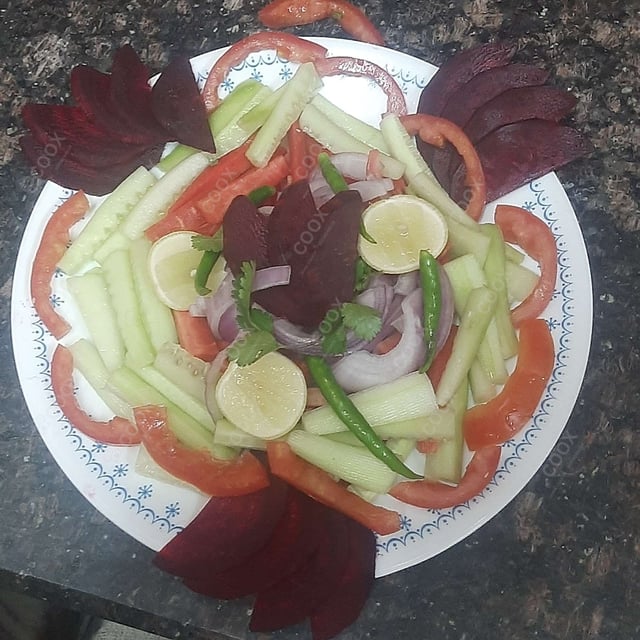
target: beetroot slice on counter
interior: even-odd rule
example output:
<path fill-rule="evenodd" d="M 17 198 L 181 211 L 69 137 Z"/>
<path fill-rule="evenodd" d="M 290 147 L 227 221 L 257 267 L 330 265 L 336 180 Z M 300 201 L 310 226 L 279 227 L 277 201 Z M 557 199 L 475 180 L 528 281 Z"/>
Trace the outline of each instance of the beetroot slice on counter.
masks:
<path fill-rule="evenodd" d="M 202 580 L 185 580 L 185 585 L 198 593 L 220 599 L 231 599 L 243 597 L 267 590 L 271 585 L 281 580 L 300 568 L 316 550 L 326 522 L 326 510 L 313 500 L 290 486 L 287 498 L 287 505 L 269 540 L 263 547 L 240 563 L 234 565 L 225 571 L 214 573 Z"/>
<path fill-rule="evenodd" d="M 198 88 L 189 60 L 184 57 L 178 57 L 171 61 L 169 65 L 164 69 L 151 91 L 151 106 L 153 114 L 158 121 L 170 135 L 171 139 L 177 140 L 183 144 L 215 154 L 215 145 L 208 122 L 207 113 Z"/>
<path fill-rule="evenodd" d="M 186 528 L 166 545 L 154 558 L 154 564 L 163 570 L 183 578 L 205 580 L 213 573 L 223 571 L 243 561 L 266 543 L 284 512 L 288 488 L 286 484 L 272 476 L 269 487 L 250 494 L 225 498 L 210 498 L 204 508 Z"/>
<path fill-rule="evenodd" d="M 257 595 L 250 622 L 250 631 L 272 631 L 301 622 L 305 619 L 332 594 L 341 579 L 344 564 L 348 561 L 348 547 L 347 542 L 349 518 L 335 511 L 318 505 L 318 508 L 326 509 L 325 523 L 319 545 L 308 561 L 295 571 Z"/>
<path fill-rule="evenodd" d="M 71 158 L 52 155 L 47 147 L 41 144 L 31 134 L 20 137 L 20 144 L 27 159 L 41 177 L 53 181 L 62 186 L 72 189 L 81 189 L 90 194 L 99 196 L 104 195 L 114 190 L 116 186 L 141 165 L 151 166 L 159 160 L 162 151 L 161 147 L 146 149 L 143 155 L 125 162 L 111 165 L 108 169 L 92 167 L 85 164 L 81 164 Z"/>
<path fill-rule="evenodd" d="M 376 541 L 375 536 L 371 531 L 354 521 L 350 521 L 348 528 L 348 556 L 339 582 L 328 599 L 326 600 L 311 613 L 310 620 L 313 640 L 328 640 L 342 631 L 357 619 L 368 598 L 375 576 Z"/>
<path fill-rule="evenodd" d="M 497 129 L 482 139 L 476 148 L 484 169 L 487 188 L 487 201 L 491 201 L 524 184 L 591 152 L 592 146 L 584 136 L 573 128 L 544 120 L 534 119 L 507 125 Z M 450 192 L 453 199 L 460 200 L 464 192 L 464 167 L 460 166 L 452 179 Z"/>

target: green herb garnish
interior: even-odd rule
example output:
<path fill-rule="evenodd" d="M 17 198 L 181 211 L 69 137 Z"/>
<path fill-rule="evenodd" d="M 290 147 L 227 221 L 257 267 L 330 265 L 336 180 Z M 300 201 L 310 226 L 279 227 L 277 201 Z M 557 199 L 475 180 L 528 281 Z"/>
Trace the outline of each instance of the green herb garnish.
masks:
<path fill-rule="evenodd" d="M 346 349 L 347 334 L 350 329 L 358 338 L 365 340 L 372 340 L 382 327 L 382 321 L 379 312 L 372 308 L 355 303 L 348 302 L 329 310 L 319 326 L 322 337 L 322 348 L 325 353 L 334 355 L 343 353 Z"/>

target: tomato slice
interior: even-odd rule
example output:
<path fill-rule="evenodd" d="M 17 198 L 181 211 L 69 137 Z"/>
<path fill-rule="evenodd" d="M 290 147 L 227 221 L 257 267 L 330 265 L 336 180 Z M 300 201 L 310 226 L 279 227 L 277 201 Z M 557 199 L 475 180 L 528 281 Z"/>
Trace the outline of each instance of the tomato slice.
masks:
<path fill-rule="evenodd" d="M 338 483 L 327 473 L 304 460 L 295 454 L 287 443 L 282 441 L 268 441 L 267 446 L 268 460 L 272 473 L 299 490 L 325 505 L 340 512 L 381 535 L 386 535 L 400 530 L 400 518 L 396 512 L 371 504 L 350 491 L 343 485 Z"/>
<path fill-rule="evenodd" d="M 216 356 L 220 350 L 220 346 L 215 339 L 205 317 L 192 316 L 188 311 L 181 311 L 173 310 L 172 312 L 180 345 L 190 354 L 207 362 L 212 361 Z"/>
<path fill-rule="evenodd" d="M 259 19 L 265 26 L 275 29 L 308 24 L 327 18 L 334 18 L 347 33 L 360 40 L 373 44 L 384 45 L 384 38 L 380 32 L 367 17 L 363 11 L 346 0 L 273 0 L 258 12 Z"/>
<path fill-rule="evenodd" d="M 440 509 L 452 507 L 468 501 L 484 490 L 494 476 L 497 469 L 501 453 L 501 446 L 488 446 L 476 451 L 466 469 L 462 478 L 457 486 L 452 486 L 427 480 L 409 481 L 402 482 L 393 487 L 390 492 L 393 497 L 405 503 L 423 508 Z"/>
<path fill-rule="evenodd" d="M 321 149 L 320 145 L 303 131 L 299 128 L 299 123 L 295 122 L 290 128 L 287 135 L 287 161 L 289 166 L 292 182 L 296 182 L 300 180 L 307 180 L 317 163 L 317 156 Z M 317 146 L 317 153 L 313 153 L 312 147 Z"/>
<path fill-rule="evenodd" d="M 488 445 L 504 443 L 520 431 L 531 418 L 541 398 L 554 366 L 555 352 L 552 336 L 546 321 L 542 319 L 528 319 L 521 323 L 519 333 L 519 346 L 516 367 L 499 394 L 487 403 L 475 406 L 466 412 L 463 424 L 465 439 L 470 450 L 479 449 Z"/>
<path fill-rule="evenodd" d="M 401 116 L 407 113 L 406 101 L 401 89 L 393 77 L 383 68 L 369 61 L 352 57 L 326 57 L 315 62 L 316 69 L 321 76 L 345 75 L 370 79 L 382 89 L 387 97 L 387 112 Z"/>
<path fill-rule="evenodd" d="M 62 338 L 70 329 L 69 324 L 55 311 L 51 299 L 51 280 L 56 270 L 56 265 L 64 254 L 70 241 L 69 236 L 69 229 L 87 213 L 90 207 L 89 201 L 83 191 L 78 191 L 62 204 L 53 214 L 47 223 L 33 261 L 30 284 L 31 295 L 35 309 L 42 320 L 45 326 L 56 339 Z"/>
<path fill-rule="evenodd" d="M 453 145 L 464 161 L 466 170 L 465 185 L 471 193 L 466 200 L 466 212 L 473 220 L 478 220 L 482 214 L 486 201 L 486 181 L 480 159 L 473 145 L 462 129 L 453 123 L 443 118 L 425 114 L 414 114 L 401 117 L 401 121 L 410 135 L 418 135 L 426 143 L 442 148 L 447 141 Z"/>
<path fill-rule="evenodd" d="M 538 317 L 544 310 L 552 298 L 556 282 L 558 261 L 556 244 L 554 236 L 550 229 L 544 222 L 528 211 L 520 207 L 509 205 L 497 205 L 495 213 L 495 222 L 501 230 L 505 241 L 518 245 L 532 258 L 538 262 L 540 269 L 540 276 L 535 288 L 526 299 L 513 310 L 511 315 L 514 326 L 518 328 L 525 319 Z"/>
<path fill-rule="evenodd" d="M 106 422 L 97 421 L 91 418 L 78 404 L 74 393 L 73 368 L 73 356 L 70 350 L 58 343 L 54 352 L 51 362 L 51 382 L 53 391 L 60 409 L 78 431 L 102 443 L 116 445 L 132 445 L 141 443 L 141 437 L 136 425 L 122 417 L 117 416 Z"/>
<path fill-rule="evenodd" d="M 246 451 L 233 461 L 216 460 L 208 451 L 191 449 L 180 442 L 167 425 L 166 410 L 162 407 L 148 406 L 134 408 L 134 417 L 142 438 L 142 443 L 153 460 L 172 475 L 193 485 L 208 495 L 222 497 L 245 495 L 262 489 L 269 485 L 269 479 L 266 470 L 256 457 Z"/>
<path fill-rule="evenodd" d="M 324 57 L 327 51 L 323 46 L 284 32 L 260 32 L 248 36 L 231 46 L 212 67 L 202 92 L 205 105 L 208 111 L 213 110 L 219 102 L 218 93 L 218 88 L 231 68 L 239 64 L 251 53 L 267 50 L 275 50 L 281 58 L 300 63 L 313 62 Z"/>

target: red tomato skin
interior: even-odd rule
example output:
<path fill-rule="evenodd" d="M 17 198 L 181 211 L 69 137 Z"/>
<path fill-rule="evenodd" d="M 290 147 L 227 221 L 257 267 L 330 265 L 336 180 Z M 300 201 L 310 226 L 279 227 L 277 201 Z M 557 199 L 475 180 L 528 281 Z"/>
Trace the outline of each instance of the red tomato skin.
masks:
<path fill-rule="evenodd" d="M 192 355 L 207 362 L 211 362 L 220 351 L 220 346 L 215 339 L 210 329 L 206 318 L 202 317 L 193 316 L 187 311 L 181 311 L 173 310 L 172 313 L 174 320 L 180 346 Z"/>
<path fill-rule="evenodd" d="M 87 213 L 90 207 L 89 201 L 83 191 L 78 191 L 62 204 L 53 214 L 46 225 L 33 261 L 30 283 L 31 294 L 34 306 L 45 326 L 56 339 L 60 339 L 70 330 L 70 326 L 55 310 L 51 302 L 51 280 L 56 270 L 57 264 L 64 254 L 69 243 L 69 229 Z"/>
<path fill-rule="evenodd" d="M 54 352 L 51 362 L 51 382 L 53 391 L 61 410 L 75 428 L 82 433 L 102 443 L 114 445 L 134 445 L 140 443 L 141 437 L 137 427 L 130 421 L 117 416 L 106 422 L 93 420 L 86 412 L 79 407 L 74 394 L 73 367 L 73 357 L 71 351 L 62 345 L 58 344 Z"/>
<path fill-rule="evenodd" d="M 463 423 L 464 434 L 468 447 L 473 450 L 505 442 L 518 433 L 532 417 L 545 389 L 553 369 L 555 358 L 555 348 L 549 328 L 544 319 L 527 319 L 520 324 L 518 361 L 515 369 L 498 395 L 485 404 L 477 405 L 466 412 Z"/>
<path fill-rule="evenodd" d="M 456 487 L 441 483 L 424 480 L 402 482 L 394 486 L 390 492 L 393 497 L 405 503 L 423 508 L 438 509 L 448 508 L 467 502 L 483 491 L 494 476 L 499 463 L 501 452 L 501 446 L 487 446 L 475 452 L 462 478 Z"/>
<path fill-rule="evenodd" d="M 382 535 L 391 534 L 400 529 L 400 518 L 396 512 L 372 504 L 364 500 L 333 479 L 329 474 L 297 456 L 285 441 L 268 441 L 267 452 L 271 472 L 299 490 L 325 505 L 350 517 L 370 529 Z"/>
<path fill-rule="evenodd" d="M 472 195 L 467 199 L 466 212 L 473 220 L 479 220 L 483 212 L 486 201 L 486 181 L 479 157 L 473 145 L 462 129 L 446 119 L 425 114 L 413 114 L 401 117 L 401 121 L 410 135 L 417 135 L 426 143 L 442 148 L 447 141 L 451 143 L 462 157 L 466 168 L 465 184 L 469 189 Z"/>
<path fill-rule="evenodd" d="M 553 296 L 557 275 L 557 249 L 555 239 L 551 230 L 544 222 L 528 211 L 522 208 L 510 205 L 497 205 L 495 215 L 495 222 L 501 230 L 505 241 L 518 245 L 531 257 L 538 262 L 540 269 L 540 276 L 536 286 L 529 296 L 514 309 L 511 315 L 514 326 L 518 328 L 524 320 L 538 317 L 545 309 Z"/>
<path fill-rule="evenodd" d="M 220 101 L 218 97 L 218 88 L 230 69 L 241 62 L 251 53 L 271 49 L 276 50 L 279 56 L 290 61 L 302 63 L 311 61 L 312 62 L 325 56 L 327 50 L 320 45 L 285 32 L 265 32 L 250 35 L 230 47 L 212 67 L 202 92 L 202 96 L 208 111 L 212 111 Z"/>
<path fill-rule="evenodd" d="M 153 460 L 172 475 L 193 485 L 206 494 L 217 497 L 225 497 L 245 495 L 264 488 L 270 484 L 266 470 L 256 457 L 246 451 L 233 461 L 215 460 L 208 451 L 191 449 L 182 444 L 169 428 L 166 417 L 166 409 L 152 405 L 134 408 L 134 417 L 142 438 L 142 443 Z"/>

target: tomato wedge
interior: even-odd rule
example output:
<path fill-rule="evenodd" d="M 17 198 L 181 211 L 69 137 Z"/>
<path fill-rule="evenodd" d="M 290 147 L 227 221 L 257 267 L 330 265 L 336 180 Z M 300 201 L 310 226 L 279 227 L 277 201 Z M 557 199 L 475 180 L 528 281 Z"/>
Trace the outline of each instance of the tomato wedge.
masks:
<path fill-rule="evenodd" d="M 295 454 L 287 443 L 282 441 L 268 441 L 267 452 L 271 472 L 294 487 L 325 505 L 340 512 L 381 535 L 390 534 L 400 529 L 400 518 L 396 512 L 371 504 L 350 491 L 343 485 L 335 481 L 329 474 L 304 460 Z"/>
<path fill-rule="evenodd" d="M 202 92 L 202 96 L 208 111 L 212 111 L 219 103 L 218 88 L 231 68 L 244 61 L 249 54 L 267 50 L 275 50 L 280 57 L 297 63 L 313 62 L 324 57 L 327 51 L 323 46 L 284 32 L 260 32 L 248 36 L 231 46 L 218 60 L 211 69 Z"/>
<path fill-rule="evenodd" d="M 331 18 L 335 19 L 347 33 L 358 39 L 372 44 L 383 45 L 385 40 L 380 32 L 367 17 L 362 10 L 345 0 L 273 0 L 258 12 L 259 19 L 265 26 L 275 29 L 308 24 L 324 19 Z"/>
<path fill-rule="evenodd" d="M 540 276 L 534 289 L 527 298 L 523 301 L 513 310 L 511 315 L 514 326 L 518 328 L 525 319 L 536 318 L 544 311 L 553 295 L 557 274 L 557 249 L 554 235 L 550 229 L 544 222 L 528 211 L 520 207 L 509 205 L 497 205 L 495 215 L 495 222 L 500 228 L 506 241 L 518 245 L 532 258 L 538 262 L 540 269 Z"/>
<path fill-rule="evenodd" d="M 142 438 L 142 443 L 154 461 L 172 475 L 193 485 L 208 495 L 219 497 L 228 497 L 248 494 L 264 488 L 269 485 L 269 479 L 265 468 L 252 454 L 246 451 L 233 461 L 216 460 L 208 451 L 191 449 L 182 444 L 168 427 L 165 408 L 148 405 L 134 409 L 134 417 Z"/>
<path fill-rule="evenodd" d="M 423 508 L 440 509 L 452 507 L 468 501 L 484 490 L 493 477 L 497 469 L 501 453 L 501 446 L 489 446 L 476 451 L 466 469 L 462 478 L 457 486 L 452 486 L 440 483 L 424 480 L 402 482 L 393 487 L 390 492 L 393 497 L 405 503 Z"/>
<path fill-rule="evenodd" d="M 530 419 L 539 403 L 553 369 L 555 357 L 554 343 L 547 322 L 542 319 L 528 319 L 521 323 L 519 333 L 519 346 L 516 367 L 499 394 L 487 403 L 475 406 L 466 412 L 463 424 L 465 439 L 469 448 L 473 450 L 507 441 L 521 430 Z"/>
<path fill-rule="evenodd" d="M 53 214 L 46 225 L 33 261 L 30 284 L 31 295 L 36 311 L 51 334 L 57 339 L 62 338 L 70 329 L 69 324 L 55 311 L 51 299 L 51 280 L 56 270 L 56 266 L 66 250 L 69 243 L 69 229 L 87 213 L 90 207 L 89 201 L 83 191 L 78 191 L 62 204 Z"/>
<path fill-rule="evenodd" d="M 410 135 L 417 135 L 426 143 L 442 148 L 447 141 L 453 145 L 464 161 L 466 170 L 465 185 L 470 191 L 469 198 L 465 197 L 466 205 L 466 212 L 473 220 L 478 220 L 482 214 L 486 201 L 486 182 L 483 169 L 478 155 L 473 145 L 462 129 L 446 119 L 425 114 L 413 114 L 401 117 L 401 121 Z"/>
<path fill-rule="evenodd" d="M 114 445 L 134 445 L 140 443 L 141 437 L 136 425 L 122 417 L 117 416 L 106 422 L 97 421 L 90 417 L 78 404 L 74 393 L 73 368 L 73 356 L 70 350 L 58 343 L 54 352 L 51 362 L 51 382 L 53 391 L 60 409 L 74 427 L 82 433 L 102 443 Z"/>
<path fill-rule="evenodd" d="M 387 97 L 387 112 L 401 116 L 407 113 L 406 101 L 401 89 L 393 77 L 383 68 L 369 61 L 357 58 L 344 56 L 346 57 L 329 57 L 320 59 L 314 63 L 320 76 L 346 75 L 356 77 L 362 77 L 370 79 L 382 89 Z"/>
<path fill-rule="evenodd" d="M 212 361 L 216 356 L 220 350 L 220 346 L 215 339 L 205 317 L 192 316 L 188 311 L 181 311 L 173 310 L 172 312 L 180 346 L 192 355 L 207 362 Z"/>
<path fill-rule="evenodd" d="M 287 160 L 292 182 L 307 179 L 317 164 L 317 156 L 321 149 L 320 145 L 303 131 L 299 128 L 299 123 L 295 122 L 290 128 L 287 134 Z M 317 153 L 312 152 L 312 146 L 319 148 Z"/>

